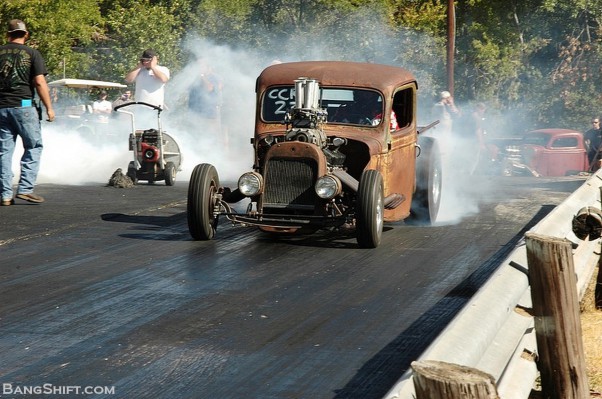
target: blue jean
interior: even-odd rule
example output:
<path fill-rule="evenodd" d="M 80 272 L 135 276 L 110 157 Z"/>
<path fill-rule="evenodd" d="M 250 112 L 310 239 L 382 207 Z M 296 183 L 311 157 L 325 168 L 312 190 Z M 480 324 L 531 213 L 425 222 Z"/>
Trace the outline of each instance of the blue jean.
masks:
<path fill-rule="evenodd" d="M 17 136 L 20 136 L 23 143 L 24 152 L 20 162 L 20 176 L 17 188 L 17 194 L 27 194 L 33 192 L 39 169 L 41 155 L 43 147 L 39 117 L 35 107 L 22 107 L 18 108 L 0 108 L 0 193 L 1 199 L 11 199 L 13 195 L 12 183 L 13 179 L 12 162 Z"/>

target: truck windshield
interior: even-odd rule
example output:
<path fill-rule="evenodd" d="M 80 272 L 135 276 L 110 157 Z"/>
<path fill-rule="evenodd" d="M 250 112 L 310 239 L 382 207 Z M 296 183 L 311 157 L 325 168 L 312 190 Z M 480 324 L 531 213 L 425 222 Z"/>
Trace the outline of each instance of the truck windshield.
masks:
<path fill-rule="evenodd" d="M 320 92 L 320 107 L 327 110 L 329 123 L 336 123 L 366 125 L 378 125 L 382 119 L 382 111 L 383 105 L 382 96 L 376 91 L 357 89 L 329 88 L 322 88 Z M 265 122 L 281 123 L 287 111 L 295 105 L 295 90 L 293 85 L 273 87 L 269 88 L 263 96 L 261 112 L 262 118 Z"/>

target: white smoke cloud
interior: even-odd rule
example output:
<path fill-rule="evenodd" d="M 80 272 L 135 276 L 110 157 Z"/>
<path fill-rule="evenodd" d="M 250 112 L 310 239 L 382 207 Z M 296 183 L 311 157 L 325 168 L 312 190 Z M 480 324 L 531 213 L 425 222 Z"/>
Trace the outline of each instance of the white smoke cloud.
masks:
<path fill-rule="evenodd" d="M 251 169 L 253 162 L 253 150 L 250 141 L 254 133 L 255 111 L 255 81 L 262 69 L 269 64 L 259 54 L 243 50 L 235 50 L 229 47 L 215 44 L 208 40 L 195 38 L 186 41 L 186 48 L 191 55 L 192 61 L 169 82 L 168 102 L 175 105 L 166 118 L 166 129 L 174 134 L 184 151 L 184 177 L 188 178 L 194 166 L 200 163 L 212 163 L 216 168 L 221 180 L 236 181 L 242 173 Z M 189 93 L 202 68 L 210 67 L 214 73 L 218 75 L 222 83 L 222 103 L 219 121 L 198 118 L 186 108 Z"/>
<path fill-rule="evenodd" d="M 235 51 L 226 46 L 219 46 L 205 40 L 196 40 L 187 42 L 188 51 L 193 54 L 195 59 L 201 59 L 210 64 L 223 81 L 223 104 L 220 122 L 197 119 L 187 108 L 187 97 L 198 68 L 196 60 L 171 77 L 166 88 L 166 101 L 168 109 L 160 114 L 162 129 L 175 140 L 182 154 L 182 162 L 177 177 L 178 182 L 188 180 L 194 167 L 201 163 L 211 163 L 217 168 L 221 181 L 235 181 L 241 173 L 250 169 L 253 162 L 252 148 L 250 141 L 254 131 L 255 97 L 254 89 L 257 75 L 267 64 L 260 56 L 242 51 Z M 113 172 L 120 167 L 125 174 L 129 162 L 133 160 L 133 152 L 128 149 L 128 138 L 133 129 L 158 128 L 157 112 L 142 106 L 130 106 L 121 110 L 137 113 L 133 128 L 131 122 L 123 123 L 98 124 L 93 115 L 85 114 L 75 121 L 48 123 L 43 121 L 43 136 L 44 148 L 37 183 L 69 184 L 73 185 L 107 183 Z M 16 183 L 19 171 L 19 160 L 22 154 L 22 146 L 19 139 L 13 160 L 13 168 Z M 146 111 L 147 117 L 142 118 L 139 114 L 140 107 Z"/>
<path fill-rule="evenodd" d="M 436 129 L 428 134 L 436 138 L 441 152 L 443 168 L 442 172 L 443 176 L 441 199 L 441 204 L 436 224 L 451 224 L 459 222 L 464 217 L 478 213 L 480 202 L 487 190 L 477 172 L 473 174 L 472 170 L 477 154 L 472 150 L 475 146 L 466 139 L 458 138 L 458 134 L 451 134 L 440 129 Z"/>
<path fill-rule="evenodd" d="M 198 163 L 210 163 L 216 166 L 221 182 L 237 180 L 240 174 L 251 169 L 253 161 L 253 151 L 250 140 L 254 133 L 255 113 L 255 85 L 258 74 L 276 57 L 261 54 L 252 50 L 235 49 L 200 38 L 191 38 L 185 44 L 185 48 L 192 56 L 192 62 L 172 77 L 167 86 L 166 101 L 169 109 L 162 113 L 163 129 L 176 140 L 184 157 L 177 178 L 178 182 L 188 180 L 193 169 Z M 38 183 L 73 184 L 106 184 L 112 173 L 119 167 L 125 171 L 134 154 L 128 150 L 128 137 L 132 127 L 122 127 L 108 139 L 96 138 L 92 140 L 85 134 L 44 123 L 43 132 L 45 144 Z M 474 179 L 465 173 L 462 166 L 471 163 L 475 155 L 455 139 L 443 137 L 440 129 L 434 128 L 428 134 L 439 139 L 439 145 L 444 154 L 444 182 L 439 223 L 455 223 L 465 216 L 478 212 L 478 204 L 488 188 L 481 185 L 475 190 Z M 223 81 L 223 101 L 221 123 L 216 125 L 195 120 L 186 108 L 187 97 L 197 71 L 199 58 L 210 65 Z M 428 108 L 430 93 L 435 92 L 429 83 L 419 82 L 420 109 L 418 118 L 423 125 L 432 121 Z M 328 51 L 317 46 L 302 59 L 327 59 Z M 16 175 L 20 155 L 17 151 L 13 160 Z M 283 55 L 282 61 L 296 61 L 302 58 L 294 59 Z M 147 122 L 146 128 L 156 127 L 156 122 Z M 359 57 L 354 61 L 366 61 L 363 56 Z M 353 60 L 353 54 L 348 54 L 346 59 Z M 390 60 L 394 60 L 396 56 L 391 55 Z"/>
<path fill-rule="evenodd" d="M 50 124 L 43 123 L 43 142 L 44 146 L 37 183 L 42 184 L 53 184 L 76 185 L 95 183 L 107 183 L 113 172 L 120 167 L 126 172 L 128 162 L 133 158 L 127 150 L 127 134 L 117 143 L 117 137 L 111 136 L 103 140 L 92 138 L 88 134 Z M 16 144 L 13 160 L 14 183 L 17 184 L 20 168 L 19 164 L 23 151 L 22 142 L 19 137 Z"/>

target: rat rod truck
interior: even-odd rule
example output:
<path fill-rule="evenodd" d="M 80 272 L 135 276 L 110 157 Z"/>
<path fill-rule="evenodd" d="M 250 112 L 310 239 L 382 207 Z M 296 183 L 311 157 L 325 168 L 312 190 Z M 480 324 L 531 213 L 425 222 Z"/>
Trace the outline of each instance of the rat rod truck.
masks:
<path fill-rule="evenodd" d="M 263 70 L 256 82 L 256 115 L 254 136 L 251 141 L 254 152 L 254 163 L 251 171 L 241 175 L 236 190 L 220 186 L 217 170 L 213 165 L 205 163 L 197 165 L 192 172 L 188 189 L 187 214 L 190 235 L 197 240 L 214 239 L 220 214 L 235 224 L 259 227 L 263 231 L 274 233 L 312 233 L 324 228 L 354 227 L 359 247 L 374 248 L 380 244 L 384 222 L 402 221 L 411 215 L 430 223 L 436 221 L 441 195 L 442 174 L 439 150 L 435 139 L 420 134 L 439 122 L 423 127 L 417 127 L 416 111 L 417 85 L 415 77 L 408 71 L 398 67 L 365 63 L 330 61 L 308 61 L 272 65 Z M 246 199 L 251 199 L 245 213 L 237 213 L 228 205 Z"/>

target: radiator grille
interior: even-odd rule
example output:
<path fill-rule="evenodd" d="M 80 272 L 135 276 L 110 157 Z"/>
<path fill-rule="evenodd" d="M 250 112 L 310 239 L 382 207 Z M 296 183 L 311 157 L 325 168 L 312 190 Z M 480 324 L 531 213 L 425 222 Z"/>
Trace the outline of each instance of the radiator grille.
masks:
<path fill-rule="evenodd" d="M 315 161 L 311 159 L 297 158 L 272 158 L 266 166 L 265 187 L 263 202 L 264 206 L 271 206 L 293 208 L 310 206 L 314 206 L 316 195 L 314 189 L 314 185 L 317 173 L 317 165 Z"/>

